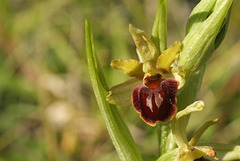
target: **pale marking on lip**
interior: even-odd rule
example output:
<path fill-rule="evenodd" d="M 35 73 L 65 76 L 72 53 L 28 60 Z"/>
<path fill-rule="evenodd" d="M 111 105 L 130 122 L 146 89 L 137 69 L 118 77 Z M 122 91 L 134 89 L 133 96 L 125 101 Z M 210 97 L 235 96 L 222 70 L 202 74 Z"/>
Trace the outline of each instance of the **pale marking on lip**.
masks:
<path fill-rule="evenodd" d="M 152 98 L 152 93 L 151 91 L 146 99 L 146 104 L 149 108 L 151 111 L 152 113 L 153 111 Z"/>
<path fill-rule="evenodd" d="M 146 99 L 146 104 L 149 108 L 151 111 L 152 113 L 153 111 L 153 107 L 152 100 L 153 94 L 155 99 L 154 100 L 157 107 L 159 108 L 163 100 L 163 98 L 162 98 L 160 93 L 153 91 L 155 92 L 150 92 L 147 98 Z"/>
<path fill-rule="evenodd" d="M 155 102 L 158 108 L 159 108 L 163 100 L 163 98 L 162 98 L 160 93 L 154 93 L 155 95 Z"/>

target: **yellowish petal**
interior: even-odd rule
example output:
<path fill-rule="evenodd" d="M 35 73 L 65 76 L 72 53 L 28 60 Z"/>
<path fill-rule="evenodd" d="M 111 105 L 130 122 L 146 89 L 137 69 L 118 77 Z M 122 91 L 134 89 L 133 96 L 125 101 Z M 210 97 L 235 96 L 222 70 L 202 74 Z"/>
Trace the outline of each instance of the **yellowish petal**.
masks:
<path fill-rule="evenodd" d="M 158 57 L 156 65 L 157 69 L 158 69 L 166 73 L 169 73 L 170 71 L 170 67 L 173 62 L 178 58 L 179 54 L 181 51 L 182 46 L 181 42 L 177 41 L 166 50 Z"/>
<path fill-rule="evenodd" d="M 117 59 L 118 60 L 113 60 L 111 63 L 111 67 L 118 70 L 121 70 L 126 74 L 132 77 L 138 78 L 139 79 L 143 79 L 144 74 L 143 69 L 143 63 L 140 62 L 132 59 L 127 60 Z"/>

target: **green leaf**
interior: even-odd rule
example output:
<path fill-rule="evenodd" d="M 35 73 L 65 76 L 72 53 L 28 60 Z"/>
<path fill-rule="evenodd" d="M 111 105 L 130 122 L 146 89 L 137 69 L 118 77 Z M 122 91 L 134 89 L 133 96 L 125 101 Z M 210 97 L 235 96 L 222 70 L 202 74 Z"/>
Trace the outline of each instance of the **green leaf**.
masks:
<path fill-rule="evenodd" d="M 104 119 L 110 136 L 112 140 L 114 146 L 117 151 L 121 161 L 142 161 L 142 158 L 132 137 L 127 126 L 119 113 L 118 109 L 116 106 L 108 104 L 106 100 L 107 90 L 106 82 L 104 81 L 104 77 L 102 72 L 94 50 L 93 38 L 90 26 L 87 20 L 85 20 L 85 32 L 86 50 L 89 68 L 89 71 L 92 85 L 96 99 L 102 115 Z"/>
<path fill-rule="evenodd" d="M 158 7 L 155 19 L 152 30 L 152 39 L 155 44 L 157 48 L 159 53 L 161 53 L 165 50 L 167 49 L 167 0 L 158 0 Z"/>
<path fill-rule="evenodd" d="M 131 77 L 134 77 L 139 79 L 142 80 L 144 76 L 143 67 L 143 63 L 140 62 L 132 59 L 126 60 L 119 59 L 111 61 L 111 67 L 118 70 L 122 70 L 123 72 Z"/>
<path fill-rule="evenodd" d="M 201 0 L 197 6 L 195 7 L 193 11 L 192 11 L 187 23 L 186 28 L 186 34 L 190 32 L 190 30 L 194 30 L 195 27 L 198 28 L 199 24 L 204 22 L 209 15 L 210 15 L 212 11 L 213 13 L 214 7 L 217 8 L 216 6 L 219 5 L 221 4 L 219 3 L 216 5 L 216 0 Z M 230 8 L 226 17 L 221 27 L 221 29 L 217 36 L 214 45 L 215 43 L 215 49 L 220 45 L 224 38 L 226 34 L 228 27 L 231 10 L 231 8 Z M 194 35 L 194 32 L 193 33 Z"/>
<path fill-rule="evenodd" d="M 200 24 L 204 22 L 206 19 L 211 13 L 217 0 L 201 0 L 197 5 L 192 11 L 189 17 L 186 27 L 186 34 L 188 34 L 192 29 L 192 31 L 198 29 Z M 191 33 L 194 34 L 194 32 Z"/>
<path fill-rule="evenodd" d="M 224 38 L 225 38 L 229 23 L 231 10 L 232 9 L 232 5 L 231 8 L 230 8 L 226 17 L 219 33 L 218 34 L 214 43 L 214 48 L 217 49 L 222 42 Z"/>

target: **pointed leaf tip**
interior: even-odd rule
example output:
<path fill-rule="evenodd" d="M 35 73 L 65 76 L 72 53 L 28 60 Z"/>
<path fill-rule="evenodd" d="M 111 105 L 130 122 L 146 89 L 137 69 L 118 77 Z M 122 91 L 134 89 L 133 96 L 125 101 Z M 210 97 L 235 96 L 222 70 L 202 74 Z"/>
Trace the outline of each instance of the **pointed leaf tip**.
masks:
<path fill-rule="evenodd" d="M 125 161 L 129 160 L 134 161 L 142 161 L 142 158 L 140 153 L 137 147 L 127 126 L 119 113 L 118 109 L 115 105 L 110 105 L 106 100 L 106 90 L 104 79 L 105 81 L 104 76 L 102 72 L 100 72 L 102 69 L 99 63 L 96 55 L 94 51 L 94 45 L 93 38 L 90 25 L 86 19 L 85 22 L 85 34 L 86 50 L 89 69 L 89 73 L 91 78 L 91 82 L 93 89 L 98 105 L 106 124 L 109 134 L 116 149 L 119 155 L 121 161 Z"/>

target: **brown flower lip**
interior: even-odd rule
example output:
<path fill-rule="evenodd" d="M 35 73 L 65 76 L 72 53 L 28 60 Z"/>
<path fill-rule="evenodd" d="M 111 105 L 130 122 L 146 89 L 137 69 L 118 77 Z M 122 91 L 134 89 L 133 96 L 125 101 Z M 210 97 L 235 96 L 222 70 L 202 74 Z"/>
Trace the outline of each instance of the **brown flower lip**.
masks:
<path fill-rule="evenodd" d="M 161 74 L 157 74 L 152 76 L 147 76 L 144 80 L 144 85 L 137 86 L 133 91 L 132 94 L 132 103 L 135 109 L 140 115 L 141 118 L 148 124 L 152 126 L 155 126 L 158 121 L 164 123 L 165 123 L 171 120 L 175 115 L 177 111 L 176 102 L 176 95 L 178 87 L 178 82 L 174 79 L 170 78 L 164 79 L 163 80 Z"/>

